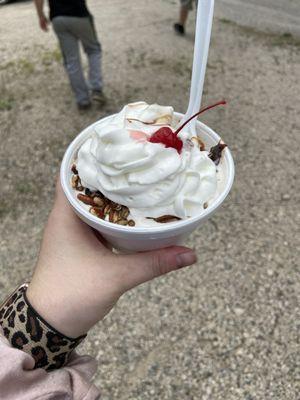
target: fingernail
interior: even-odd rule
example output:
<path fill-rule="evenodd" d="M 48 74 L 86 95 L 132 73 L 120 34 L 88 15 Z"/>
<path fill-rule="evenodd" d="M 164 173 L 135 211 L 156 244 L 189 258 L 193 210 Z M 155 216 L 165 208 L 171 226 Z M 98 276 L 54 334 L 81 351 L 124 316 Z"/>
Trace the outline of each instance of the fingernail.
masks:
<path fill-rule="evenodd" d="M 176 256 L 177 263 L 177 267 L 180 268 L 184 268 L 182 267 L 188 266 L 196 262 L 197 258 L 195 253 L 191 251 L 187 251 L 189 252 L 182 253 Z"/>

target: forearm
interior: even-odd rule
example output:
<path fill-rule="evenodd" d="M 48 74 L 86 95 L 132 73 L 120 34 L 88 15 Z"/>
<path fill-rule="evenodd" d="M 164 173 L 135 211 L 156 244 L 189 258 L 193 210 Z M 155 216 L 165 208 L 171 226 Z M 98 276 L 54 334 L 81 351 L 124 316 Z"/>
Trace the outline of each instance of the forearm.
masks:
<path fill-rule="evenodd" d="M 39 18 L 42 18 L 44 15 L 44 0 L 34 0 L 37 12 Z"/>

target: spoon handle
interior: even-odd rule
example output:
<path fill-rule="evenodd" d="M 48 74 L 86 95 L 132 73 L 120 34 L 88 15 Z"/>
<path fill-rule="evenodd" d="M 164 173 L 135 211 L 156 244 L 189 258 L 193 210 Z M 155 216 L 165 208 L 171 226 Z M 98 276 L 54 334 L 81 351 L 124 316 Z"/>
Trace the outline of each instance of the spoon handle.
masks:
<path fill-rule="evenodd" d="M 192 76 L 190 94 L 189 105 L 186 113 L 184 119 L 185 122 L 190 116 L 199 111 L 201 103 L 204 83 L 207 62 L 210 42 L 214 9 L 214 0 L 199 0 L 198 2 L 195 37 L 194 54 Z M 197 120 L 192 120 L 190 124 L 195 124 Z"/>

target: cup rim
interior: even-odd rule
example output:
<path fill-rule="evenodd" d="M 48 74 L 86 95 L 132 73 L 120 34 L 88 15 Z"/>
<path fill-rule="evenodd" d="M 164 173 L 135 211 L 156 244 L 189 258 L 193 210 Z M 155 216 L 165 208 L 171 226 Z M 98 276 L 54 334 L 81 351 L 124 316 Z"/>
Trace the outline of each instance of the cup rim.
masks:
<path fill-rule="evenodd" d="M 100 120 L 98 120 L 87 127 L 77 135 L 69 145 L 65 153 L 61 164 L 60 175 L 61 184 L 68 201 L 78 214 L 82 215 L 85 219 L 90 220 L 94 225 L 98 225 L 111 231 L 119 232 L 123 232 L 127 234 L 144 233 L 149 233 L 149 234 L 172 231 L 188 226 L 206 219 L 215 212 L 224 201 L 229 193 L 233 184 L 235 172 L 234 162 L 230 151 L 228 147 L 225 148 L 222 153 L 228 164 L 228 171 L 227 178 L 224 189 L 219 195 L 200 215 L 188 218 L 188 219 L 173 222 L 155 227 L 131 227 L 114 224 L 108 221 L 103 220 L 93 215 L 82 206 L 80 205 L 79 201 L 74 198 L 73 194 L 73 190 L 68 179 L 68 172 L 71 167 L 74 154 L 83 142 L 90 131 Z M 217 143 L 222 139 L 219 135 L 209 127 L 197 119 L 196 124 L 206 131 L 208 135 L 214 139 Z M 177 117 L 182 118 L 184 114 L 176 112 L 174 112 L 174 116 Z M 117 114 L 113 114 L 101 119 L 104 120 L 111 118 Z"/>

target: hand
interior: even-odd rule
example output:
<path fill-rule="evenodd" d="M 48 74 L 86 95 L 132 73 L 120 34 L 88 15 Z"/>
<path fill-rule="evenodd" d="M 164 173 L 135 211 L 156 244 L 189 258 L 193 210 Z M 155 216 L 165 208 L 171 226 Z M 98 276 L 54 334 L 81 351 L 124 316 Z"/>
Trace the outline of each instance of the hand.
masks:
<path fill-rule="evenodd" d="M 39 21 L 40 27 L 43 31 L 47 32 L 48 30 L 48 26 L 49 22 L 45 15 L 44 14 L 40 16 Z"/>
<path fill-rule="evenodd" d="M 177 246 L 149 252 L 138 253 L 130 255 L 115 255 L 109 248 L 105 246 L 103 238 L 78 218 L 69 205 L 58 182 L 54 206 L 45 229 L 43 240 L 36 268 L 31 282 L 27 291 L 27 296 L 32 305 L 36 310 L 46 321 L 63 334 L 73 338 L 86 333 L 89 329 L 109 312 L 124 292 L 142 283 L 185 266 L 193 264 L 196 260 L 195 253 L 189 248 Z"/>

